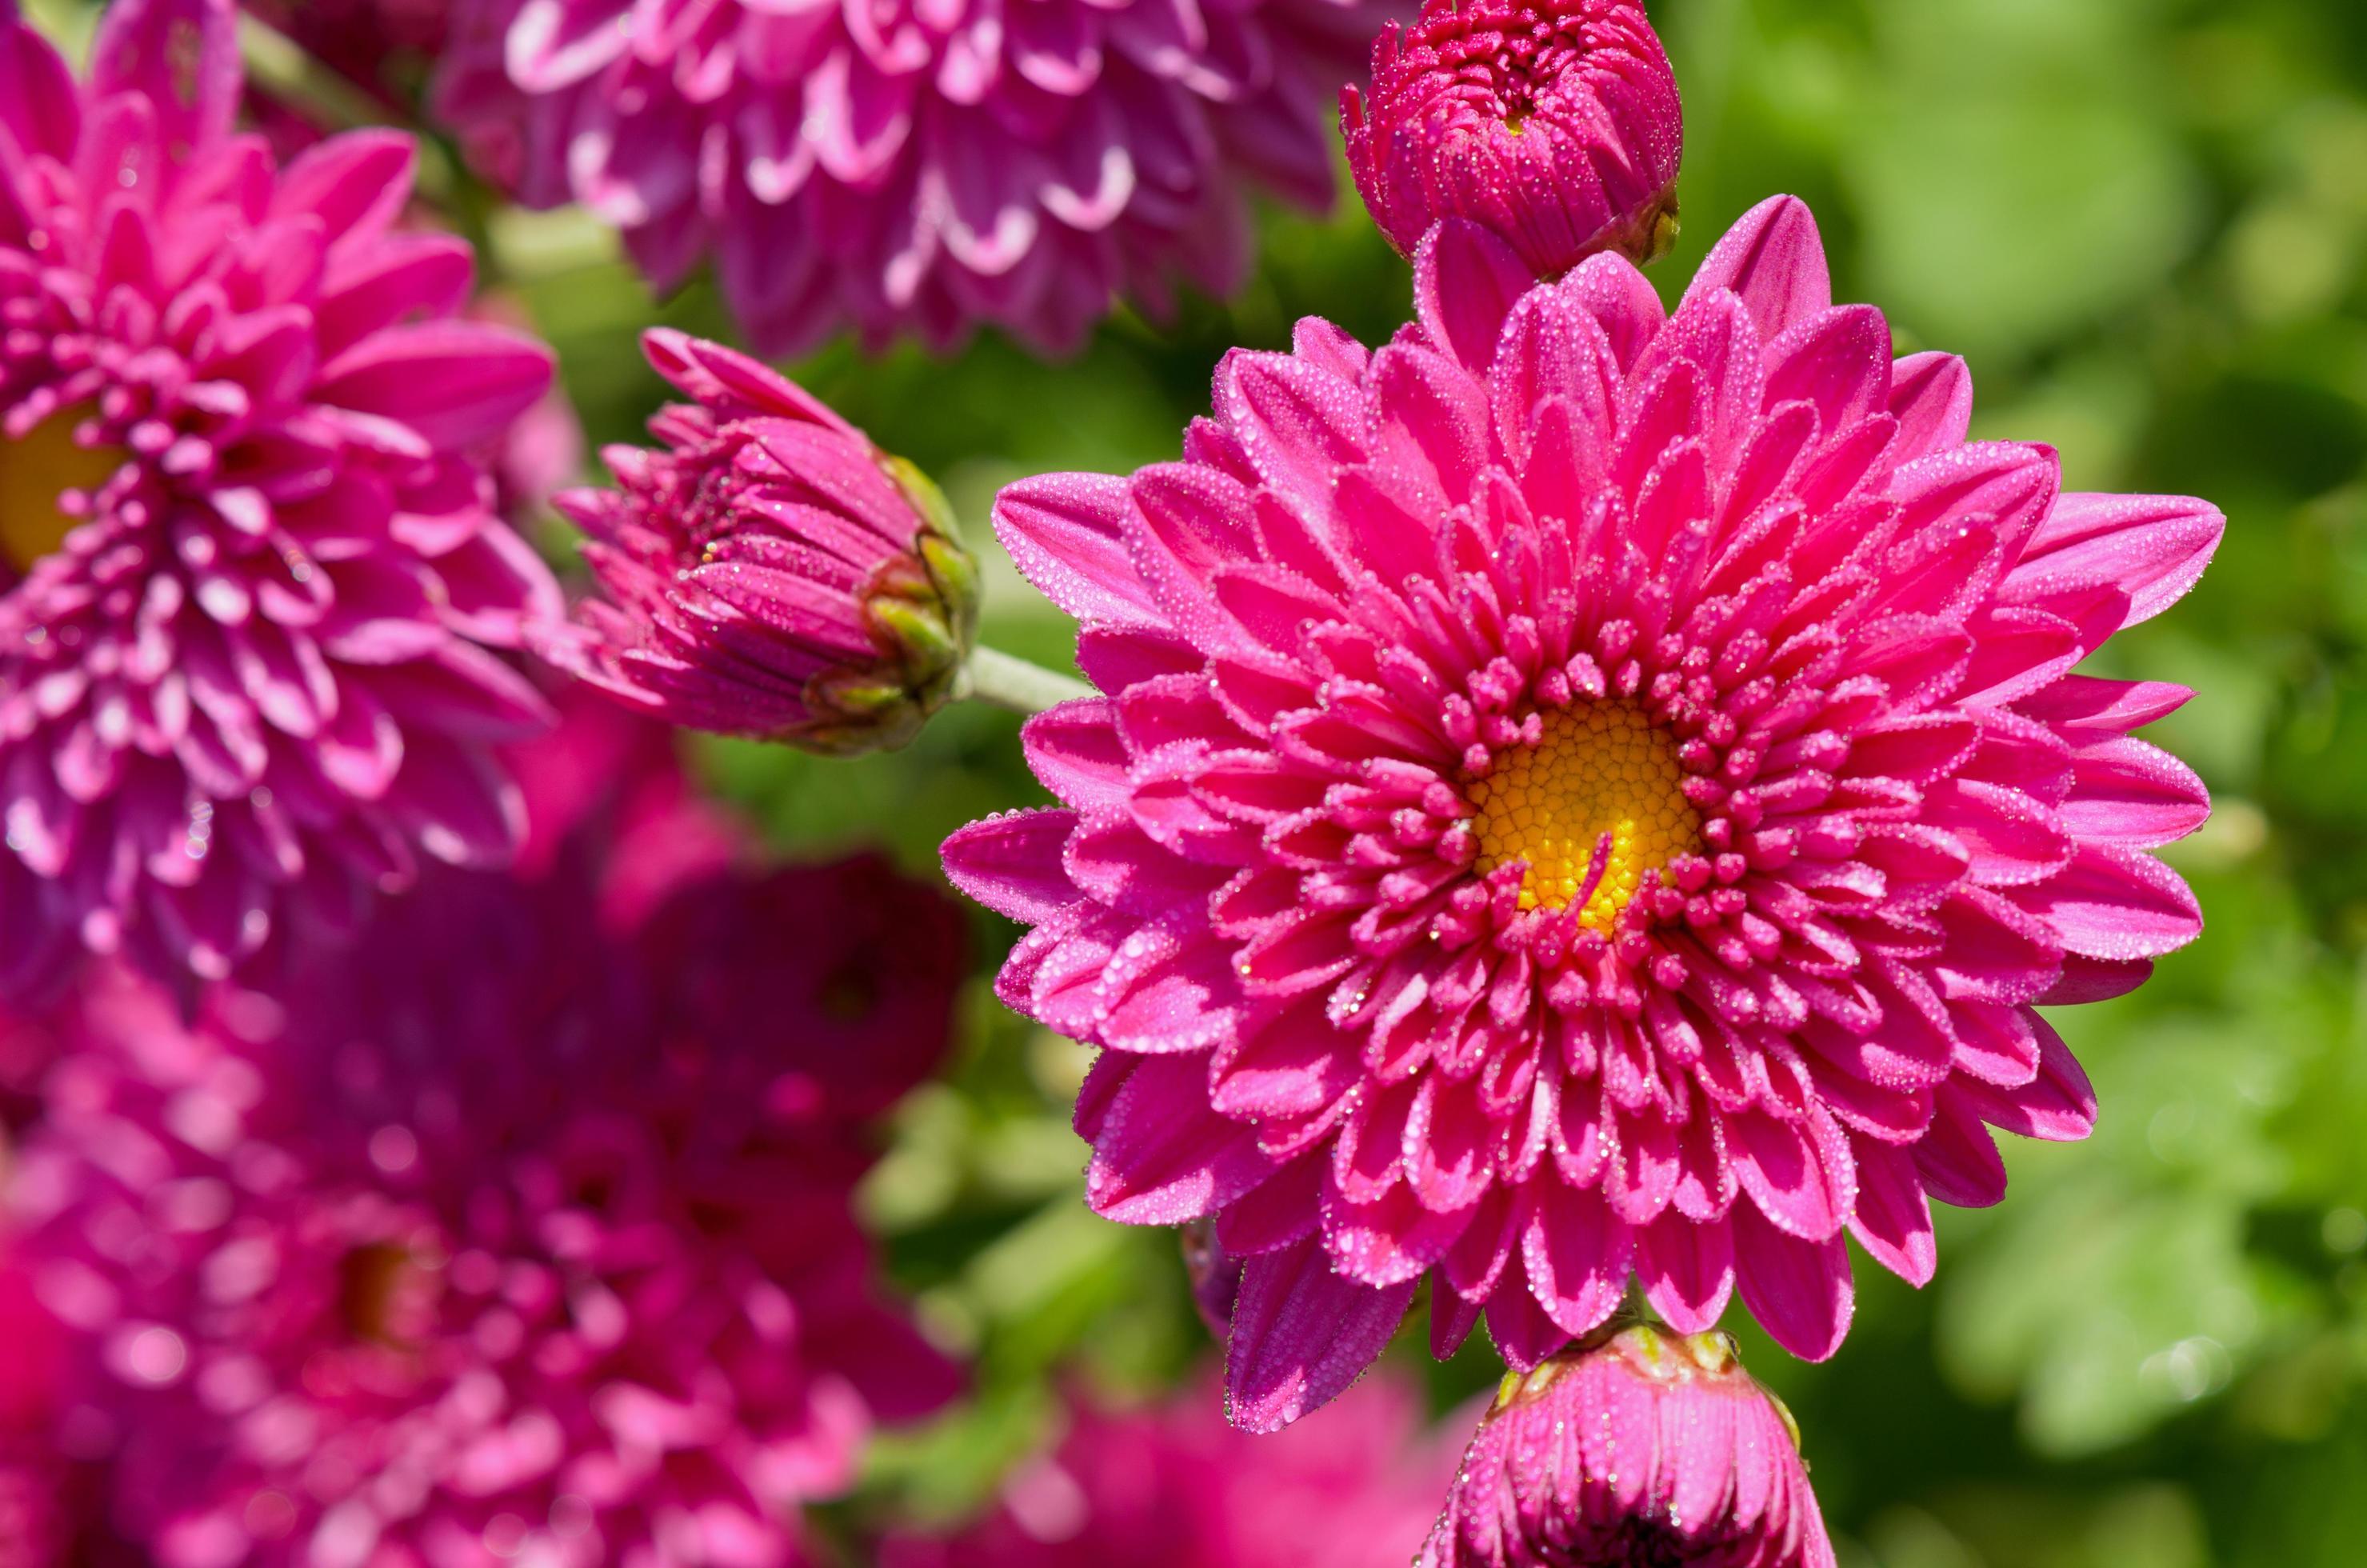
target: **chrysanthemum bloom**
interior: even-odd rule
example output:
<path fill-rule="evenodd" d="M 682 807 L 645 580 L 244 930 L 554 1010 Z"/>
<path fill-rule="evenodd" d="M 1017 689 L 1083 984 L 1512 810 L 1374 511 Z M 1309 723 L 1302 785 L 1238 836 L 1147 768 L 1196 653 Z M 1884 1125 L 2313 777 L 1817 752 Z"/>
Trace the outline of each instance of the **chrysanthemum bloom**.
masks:
<path fill-rule="evenodd" d="M 283 911 L 310 925 L 345 918 L 368 891 L 407 882 L 421 857 L 471 865 L 499 862 L 516 839 L 518 806 L 488 746 L 546 722 L 544 704 L 486 648 L 515 644 L 525 622 L 559 612 L 556 585 L 528 548 L 492 515 L 487 479 L 463 454 L 487 441 L 549 384 L 548 353 L 515 335 L 451 319 L 470 287 L 470 252 L 459 239 L 390 229 L 409 191 L 413 144 L 391 131 L 338 137 L 275 172 L 260 142 L 230 131 L 241 82 L 229 0 L 123 0 L 103 18 L 86 85 L 0 0 L 0 773 L 8 797 L 0 877 L 0 983 L 54 977 L 74 945 L 128 951 L 153 970 L 218 975 L 255 948 Z"/>
<path fill-rule="evenodd" d="M 1477 221 L 1509 243 L 1534 277 L 1556 277 L 1596 252 L 1614 249 L 1641 262 L 1665 252 L 1676 233 L 1676 184 L 1682 145 L 1682 107 L 1670 62 L 1637 0 L 1430 0 L 1408 29 L 1390 24 L 1375 42 L 1369 103 L 1351 85 L 1342 91 L 1342 118 L 1355 182 L 1376 222 L 1401 253 L 1410 256 L 1433 222 L 1455 215 Z"/>
<path fill-rule="evenodd" d="M 1253 1438 L 1228 1427 L 1217 1400 L 1199 1391 L 1158 1409 L 1116 1412 L 1080 1403 L 1059 1449 L 1015 1471 L 987 1517 L 952 1539 L 901 1537 L 886 1543 L 881 1568 L 1403 1568 L 1418 1549 L 1455 1472 L 1460 1448 L 1423 1426 L 1419 1392 L 1402 1381 L 1376 1375 L 1344 1396 L 1335 1408 L 1280 1437 Z"/>
<path fill-rule="evenodd" d="M 1241 281 L 1249 251 L 1248 187 L 1258 186 L 1310 208 L 1328 204 L 1334 181 L 1324 108 L 1392 5 L 1387 0 L 1251 0 L 1205 8 L 1167 0 L 1048 0 L 787 6 L 764 0 L 653 5 L 627 0 L 474 0 L 436 97 L 440 112 L 468 132 L 490 125 L 496 140 L 522 122 L 522 195 L 538 204 L 577 199 L 618 227 L 643 271 L 666 289 L 710 255 L 722 290 L 749 337 L 768 356 L 798 351 L 850 324 L 874 342 L 905 333 L 947 347 L 976 324 L 998 324 L 1048 351 L 1073 349 L 1119 294 L 1163 312 L 1178 278 L 1219 294 Z M 468 40 L 498 38 L 498 56 Z"/>
<path fill-rule="evenodd" d="M 1044 1025 L 1105 1049 L 1079 1096 L 1092 1204 L 1112 1219 L 1167 1225 L 1213 1214 L 1221 1249 L 1247 1262 L 1232 1319 L 1230 1383 L 1240 1418 L 1264 1426 L 1321 1402 L 1378 1352 L 1425 1274 L 1442 1353 L 1478 1317 L 1522 1369 L 1605 1321 L 1633 1275 L 1681 1333 L 1713 1324 L 1734 1290 L 1786 1346 L 1822 1358 L 1843 1337 L 1852 1303 L 1844 1232 L 1913 1281 L 1934 1264 L 1927 1200 L 1992 1203 L 2005 1184 L 1988 1127 L 2065 1140 L 2090 1130 L 2091 1092 L 2036 1005 L 2125 991 L 2200 928 L 2186 886 L 2146 851 L 2199 825 L 2207 800 L 2191 771 L 2129 733 L 2189 694 L 2071 673 L 2113 631 L 2158 612 L 2195 582 L 2223 528 L 2215 510 L 2190 499 L 2061 494 L 2051 449 L 1965 440 L 1972 388 L 1963 362 L 1937 353 L 1897 360 L 1878 311 L 1834 306 L 1810 215 L 1786 198 L 1759 208 L 1720 244 L 1672 318 L 1626 259 L 1603 255 L 1547 285 L 1484 231 L 1450 220 L 1420 253 L 1417 324 L 1376 352 L 1310 319 L 1292 354 L 1232 354 L 1180 460 L 1122 478 L 1057 475 L 1006 489 L 997 524 L 1022 570 L 1082 622 L 1081 665 L 1105 695 L 1046 711 L 1025 733 L 1034 771 L 1066 805 L 973 824 L 945 848 L 957 884 L 1034 929 L 1002 972 L 1001 994 Z"/>
<path fill-rule="evenodd" d="M 1508 1375 L 1496 1404 L 1483 1419 L 1417 1568 L 1618 1568 L 1682 1563 L 1704 1568 L 1830 1568 L 1835 1561 L 1788 1411 L 1743 1370 L 1732 1338 L 1718 1331 L 1681 1337 L 1639 1324 L 1582 1353 L 1555 1357 L 1526 1374 Z"/>
<path fill-rule="evenodd" d="M 78 1045 L 60 1062 L 17 1184 L 43 1296 L 91 1346 L 77 1386 L 83 1429 L 113 1435 L 117 1516 L 166 1568 L 255 1564 L 777 1564 L 800 1561 L 798 1507 L 846 1486 L 871 1424 L 921 1413 L 950 1392 L 950 1370 L 876 1291 L 849 1192 L 868 1159 L 863 1119 L 931 1064 L 902 1043 L 926 1021 L 941 1047 L 962 965 L 957 909 L 874 862 L 685 886 L 633 931 L 603 930 L 600 858 L 579 837 L 539 881 L 443 871 L 379 910 L 360 948 L 295 955 L 270 994 L 219 992 L 187 1028 L 153 990 L 129 983 L 86 988 Z M 843 929 L 742 937 L 742 957 L 775 977 L 771 987 L 718 987 L 681 949 L 737 889 L 750 934 L 784 906 L 838 911 Z"/>
<path fill-rule="evenodd" d="M 621 488 L 566 492 L 556 504 L 591 535 L 584 554 L 608 597 L 582 606 L 579 625 L 544 640 L 550 660 L 640 710 L 678 724 L 841 754 L 903 744 L 953 693 L 975 636 L 978 599 L 975 568 L 934 484 L 912 465 L 886 455 L 820 402 L 753 359 L 677 332 L 651 331 L 644 340 L 651 363 L 695 403 L 667 406 L 651 424 L 665 449 L 610 448 L 605 455 Z"/>

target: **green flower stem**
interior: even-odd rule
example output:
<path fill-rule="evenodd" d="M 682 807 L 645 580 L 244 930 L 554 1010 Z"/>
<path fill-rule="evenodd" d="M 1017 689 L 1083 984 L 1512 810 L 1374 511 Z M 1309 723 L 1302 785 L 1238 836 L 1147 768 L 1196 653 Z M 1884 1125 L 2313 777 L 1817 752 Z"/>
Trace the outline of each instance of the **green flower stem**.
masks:
<path fill-rule="evenodd" d="M 1093 695 L 1093 689 L 1082 681 L 981 645 L 971 652 L 957 695 L 1025 714 L 1038 713 L 1065 701 Z"/>

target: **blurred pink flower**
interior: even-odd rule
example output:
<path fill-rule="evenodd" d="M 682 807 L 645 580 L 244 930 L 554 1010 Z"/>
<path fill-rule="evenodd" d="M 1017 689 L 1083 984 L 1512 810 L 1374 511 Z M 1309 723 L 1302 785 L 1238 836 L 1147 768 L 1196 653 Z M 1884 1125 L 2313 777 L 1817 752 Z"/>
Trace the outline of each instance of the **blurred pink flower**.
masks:
<path fill-rule="evenodd" d="M 560 610 L 555 583 L 529 549 L 493 516 L 487 476 L 465 454 L 492 439 L 549 384 L 549 354 L 519 335 L 452 319 L 470 289 L 470 252 L 457 237 L 393 232 L 410 187 L 413 143 L 396 132 L 366 131 L 324 142 L 277 172 L 259 141 L 231 132 L 241 74 L 228 0 L 122 0 L 103 17 L 86 85 L 0 0 L 0 770 L 8 796 L 0 873 L 0 983 L 18 989 L 62 975 L 74 948 L 123 952 L 158 974 L 219 976 L 262 944 L 276 920 L 348 925 L 372 892 L 407 883 L 421 858 L 487 866 L 506 858 L 519 834 L 518 801 L 490 747 L 545 724 L 545 705 L 490 649 L 515 646 L 524 624 Z"/>
<path fill-rule="evenodd" d="M 1369 103 L 1351 85 L 1342 92 L 1342 118 L 1355 181 L 1376 222 L 1401 253 L 1410 256 L 1433 222 L 1452 215 L 1475 220 L 1508 242 L 1535 276 L 1557 276 L 1594 252 L 1613 248 L 1641 263 L 1663 252 L 1675 234 L 1676 183 L 1682 146 L 1682 109 L 1670 61 L 1637 0 L 1431 0 L 1412 25 L 1387 27 L 1375 43 Z"/>
<path fill-rule="evenodd" d="M 1255 0 L 1209 8 L 1167 0 L 1046 0 L 1015 8 L 973 0 L 787 6 L 760 0 L 470 0 L 434 97 L 439 112 L 537 204 L 578 199 L 620 228 L 638 263 L 660 288 L 671 288 L 710 254 L 724 294 L 753 344 L 768 356 L 800 351 L 849 324 L 875 344 L 905 333 L 947 347 L 981 322 L 1002 326 L 1043 350 L 1071 351 L 1118 295 L 1163 312 L 1177 277 L 1217 294 L 1240 284 L 1249 250 L 1248 187 L 1259 186 L 1310 208 L 1328 204 L 1334 178 L 1323 109 L 1389 7 L 1365 0 Z"/>
<path fill-rule="evenodd" d="M 216 988 L 187 1027 L 159 992 L 118 971 L 87 982 L 15 1187 L 43 1299 L 89 1347 L 74 1386 L 84 1427 L 109 1436 L 119 1519 L 167 1568 L 277 1564 L 781 1564 L 803 1562 L 798 1507 L 845 1488 L 872 1424 L 924 1414 L 953 1392 L 954 1372 L 879 1292 L 849 1201 L 870 1154 L 866 1120 L 934 1065 L 964 965 L 959 910 L 875 860 L 680 881 L 638 926 L 603 917 L 604 844 L 617 814 L 583 810 L 537 877 L 442 871 L 380 908 L 357 945 L 276 949 L 259 991 Z"/>
<path fill-rule="evenodd" d="M 58 1443 L 66 1344 L 62 1330 L 35 1297 L 30 1278 L 9 1246 L 0 1256 L 0 1568 L 69 1568 L 89 1512 L 88 1490 Z"/>
<path fill-rule="evenodd" d="M 1742 1369 L 1732 1338 L 1719 1332 L 1678 1337 L 1652 1326 L 1632 1326 L 1589 1350 L 1551 1358 L 1527 1374 L 1509 1376 L 1495 1405 L 1482 1420 L 1417 1568 L 1561 1568 L 1574 1564 L 1641 1568 L 1680 1563 L 1704 1568 L 1831 1568 L 1835 1561 L 1789 1414 Z"/>
<path fill-rule="evenodd" d="M 1376 1375 L 1342 1397 L 1335 1408 L 1279 1436 L 1254 1439 L 1228 1427 L 1212 1390 L 1195 1392 L 1157 1409 L 1115 1412 L 1084 1403 L 1072 1406 L 1070 1431 L 1057 1451 L 1021 1467 L 1005 1484 L 999 1503 L 987 1517 L 957 1537 L 892 1539 L 881 1554 L 882 1568 L 1401 1568 L 1415 1552 L 1455 1471 L 1457 1449 L 1423 1427 L 1419 1396 L 1407 1381 Z"/>
<path fill-rule="evenodd" d="M 580 684 L 547 676 L 559 721 L 549 734 L 506 750 L 504 759 L 523 791 L 527 827 L 511 874 L 536 883 L 556 877 L 595 882 L 595 909 L 604 931 L 632 933 L 666 897 L 747 858 L 754 841 L 748 826 L 701 791 L 681 765 L 676 730 L 629 711 Z"/>
<path fill-rule="evenodd" d="M 1023 733 L 1035 773 L 1064 804 L 972 824 L 944 848 L 955 883 L 1032 930 L 1002 971 L 1001 995 L 1043 1025 L 1104 1048 L 1076 1106 L 1093 1208 L 1127 1223 L 1214 1220 L 1216 1245 L 1245 1262 L 1231 1317 L 1229 1386 L 1238 1418 L 1268 1428 L 1323 1403 L 1379 1352 L 1424 1277 L 1442 1356 L 1485 1313 L 1497 1347 L 1523 1369 L 1605 1321 L 1634 1277 L 1681 1333 L 1714 1324 L 1734 1291 L 1795 1353 L 1822 1358 L 1846 1334 L 1853 1301 L 1845 1235 L 1918 1284 L 1936 1260 L 1928 1199 L 1985 1206 L 2005 1191 L 1992 1126 L 2049 1140 L 2084 1137 L 2095 1107 L 2081 1069 L 2037 1008 L 2123 993 L 2201 928 L 2192 894 L 2150 851 L 2204 821 L 2206 793 L 2189 768 L 2129 733 L 2185 700 L 2184 688 L 2070 673 L 2117 630 L 2163 611 L 2200 577 L 2224 527 L 2216 509 L 2189 498 L 2063 494 L 2050 448 L 1966 440 L 1971 377 L 1943 353 L 1897 359 L 1877 310 L 1831 305 L 1824 255 L 1806 208 L 1782 198 L 1756 209 L 1716 248 L 1673 317 L 1625 258 L 1599 255 L 1550 285 L 1476 225 L 1444 222 L 1417 258 L 1418 324 L 1376 352 L 1310 318 L 1291 354 L 1235 352 L 1175 464 L 1025 481 L 1002 492 L 997 527 L 1022 571 L 1082 623 L 1079 662 L 1104 694 L 1037 715 Z"/>
<path fill-rule="evenodd" d="M 644 340 L 651 362 L 694 403 L 668 406 L 651 423 L 664 449 L 611 447 L 606 455 L 619 487 L 565 493 L 557 504 L 590 533 L 584 554 L 607 597 L 583 604 L 578 624 L 542 640 L 549 659 L 637 709 L 677 724 L 843 753 L 903 744 L 952 693 L 975 634 L 978 595 L 975 568 L 934 486 L 912 465 L 889 457 L 802 389 L 746 357 L 674 331 L 651 331 Z"/>

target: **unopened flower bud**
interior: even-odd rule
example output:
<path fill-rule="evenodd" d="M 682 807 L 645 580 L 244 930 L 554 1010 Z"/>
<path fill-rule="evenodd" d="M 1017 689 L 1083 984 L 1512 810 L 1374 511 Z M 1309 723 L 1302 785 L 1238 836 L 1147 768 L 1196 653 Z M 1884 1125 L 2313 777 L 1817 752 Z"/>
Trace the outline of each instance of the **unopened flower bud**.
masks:
<path fill-rule="evenodd" d="M 606 455 L 618 487 L 566 494 L 556 504 L 589 533 L 584 554 L 607 597 L 582 606 L 577 625 L 548 643 L 546 656 L 616 697 L 676 724 L 842 755 L 902 745 L 951 695 L 975 637 L 979 579 L 938 490 L 916 467 L 885 453 L 811 395 L 744 355 L 673 331 L 653 331 L 644 340 L 652 365 L 694 402 L 665 408 L 651 424 L 663 449 L 614 448 Z"/>
<path fill-rule="evenodd" d="M 1742 1369 L 1732 1336 L 1716 1331 L 1682 1337 L 1656 1325 L 1633 1324 L 1586 1348 L 1551 1358 L 1525 1375 L 1511 1373 L 1476 1435 L 1418 1568 L 1600 1568 L 1681 1562 L 1722 1568 L 1832 1568 L 1835 1560 L 1798 1449 L 1798 1433 L 1787 1410 Z"/>
<path fill-rule="evenodd" d="M 1428 0 L 1410 27 L 1388 26 L 1375 41 L 1370 99 L 1348 87 L 1341 103 L 1349 156 L 1359 189 L 1378 226 L 1408 256 L 1436 221 L 1460 215 L 1495 231 L 1539 277 L 1557 276 L 1596 251 L 1616 250 L 1641 263 L 1665 252 L 1676 233 L 1675 185 L 1682 146 L 1682 112 L 1670 63 L 1638 0 Z"/>

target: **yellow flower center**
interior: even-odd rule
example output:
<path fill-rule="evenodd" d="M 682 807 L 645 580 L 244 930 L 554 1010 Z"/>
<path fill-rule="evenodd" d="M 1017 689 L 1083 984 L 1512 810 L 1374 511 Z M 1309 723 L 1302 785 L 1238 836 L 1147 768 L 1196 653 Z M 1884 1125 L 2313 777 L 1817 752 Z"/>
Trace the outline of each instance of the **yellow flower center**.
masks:
<path fill-rule="evenodd" d="M 1512 861 L 1526 862 L 1520 907 L 1560 909 L 1580 903 L 1580 923 L 1607 936 L 1628 902 L 1678 854 L 1700 849 L 1698 813 L 1682 792 L 1682 773 L 1672 739 L 1641 712 L 1621 703 L 1594 703 L 1545 714 L 1539 744 L 1500 754 L 1490 775 L 1467 781 L 1482 874 Z"/>
<path fill-rule="evenodd" d="M 17 440 L 0 437 L 0 553 L 20 574 L 40 559 L 55 551 L 84 517 L 70 514 L 60 503 L 67 491 L 94 492 L 112 477 L 130 454 L 119 448 L 87 448 L 75 441 L 74 431 L 94 411 L 84 405 L 57 412 Z"/>

